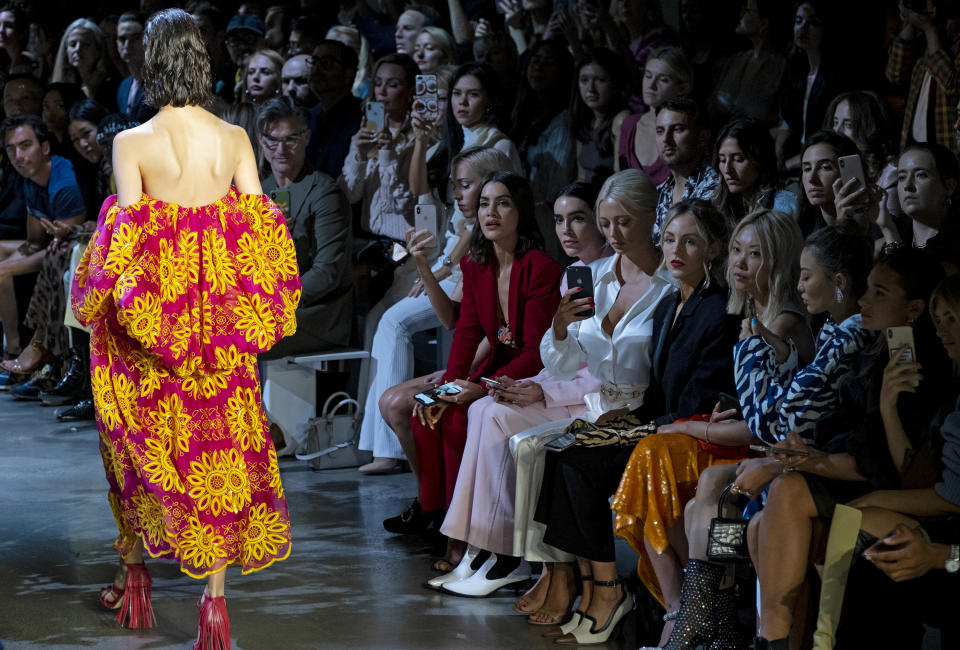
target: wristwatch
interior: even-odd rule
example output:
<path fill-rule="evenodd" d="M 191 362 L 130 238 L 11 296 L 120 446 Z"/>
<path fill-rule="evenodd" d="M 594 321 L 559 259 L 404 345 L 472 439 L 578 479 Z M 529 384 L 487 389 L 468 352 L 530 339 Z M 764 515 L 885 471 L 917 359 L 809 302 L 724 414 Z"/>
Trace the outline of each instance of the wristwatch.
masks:
<path fill-rule="evenodd" d="M 948 559 L 946 562 L 944 567 L 947 572 L 952 574 L 957 573 L 960 568 L 960 545 L 951 545 L 950 554 Z"/>
<path fill-rule="evenodd" d="M 443 265 L 448 268 L 452 268 L 453 264 L 452 260 L 449 255 L 443 257 L 442 262 Z"/>

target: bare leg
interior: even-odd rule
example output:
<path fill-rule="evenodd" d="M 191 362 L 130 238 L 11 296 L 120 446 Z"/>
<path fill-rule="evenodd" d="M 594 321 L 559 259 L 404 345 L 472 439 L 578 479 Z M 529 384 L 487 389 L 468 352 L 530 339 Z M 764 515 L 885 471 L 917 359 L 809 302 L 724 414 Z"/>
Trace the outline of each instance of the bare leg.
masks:
<path fill-rule="evenodd" d="M 702 473 L 698 482 L 696 498 L 687 503 L 684 516 L 686 536 L 689 546 L 689 559 L 707 560 L 706 553 L 707 541 L 710 524 L 713 518 L 717 516 L 717 506 L 721 491 L 736 478 L 736 465 L 718 465 L 708 468 Z"/>
<path fill-rule="evenodd" d="M 578 609 L 584 613 L 592 601 L 593 593 L 593 584 L 592 565 L 589 560 L 578 557 L 576 560 L 581 576 L 591 576 L 590 580 L 583 581 L 581 598 Z"/>
<path fill-rule="evenodd" d="M 759 636 L 771 641 L 786 638 L 790 632 L 797 596 L 805 580 L 812 536 L 813 520 L 819 515 L 805 480 L 799 474 L 788 473 L 779 476 L 772 482 L 766 506 L 761 517 L 751 522 L 751 527 L 756 527 L 756 556 L 754 560 L 760 583 L 762 618 L 759 627 Z"/>
<path fill-rule="evenodd" d="M 917 521 L 905 515 L 884 509 L 873 507 L 861 508 L 862 515 L 861 530 L 865 531 L 878 538 L 883 538 L 889 533 L 899 524 L 903 524 L 911 528 L 916 528 L 919 524 Z"/>
<path fill-rule="evenodd" d="M 410 420 L 415 402 L 412 396 L 430 386 L 421 376 L 392 387 L 383 393 L 379 401 L 379 406 L 381 414 L 388 426 L 393 430 L 399 441 L 416 480 L 419 481 L 419 469 L 416 448 L 412 433 Z"/>
<path fill-rule="evenodd" d="M 542 607 L 529 618 L 534 622 L 547 623 L 561 620 L 570 609 L 576 597 L 576 587 L 572 563 L 555 563 Z"/>
<path fill-rule="evenodd" d="M 18 313 L 12 275 L 0 275 L 0 322 L 3 328 L 5 349 L 17 353 L 21 348 L 18 325 Z"/>
<path fill-rule="evenodd" d="M 224 596 L 225 588 L 225 569 L 221 569 L 221 570 L 208 576 L 206 589 L 207 595 L 213 598 Z"/>
<path fill-rule="evenodd" d="M 589 604 L 585 609 L 582 603 L 580 609 L 594 620 L 598 628 L 605 625 L 623 594 L 623 588 L 621 584 L 614 588 L 596 586 L 598 582 L 611 582 L 617 580 L 616 566 L 615 562 L 599 562 L 589 561 L 590 571 L 593 576 L 593 589 Z M 572 635 L 567 635 L 566 639 L 568 643 L 575 640 Z M 577 558 L 579 563 L 582 558 Z"/>
<path fill-rule="evenodd" d="M 450 566 L 442 570 L 446 572 L 452 571 L 461 561 L 466 550 L 467 544 L 465 541 L 448 538 L 446 551 L 444 557 L 440 562 L 446 561 Z"/>
<path fill-rule="evenodd" d="M 542 571 L 540 576 L 534 585 L 517 600 L 514 605 L 514 610 L 521 613 L 533 614 L 542 608 L 546 600 L 555 567 L 555 563 L 549 562 L 544 562 Z"/>
<path fill-rule="evenodd" d="M 644 539 L 646 553 L 650 560 L 664 597 L 667 612 L 674 612 L 680 609 L 680 593 L 683 576 L 682 569 L 686 562 L 687 548 L 686 538 L 683 530 L 684 522 L 680 520 L 673 525 L 667 534 L 670 543 L 661 555 Z M 661 636 L 659 645 L 663 646 L 668 640 L 676 620 L 670 620 L 665 623 Z"/>

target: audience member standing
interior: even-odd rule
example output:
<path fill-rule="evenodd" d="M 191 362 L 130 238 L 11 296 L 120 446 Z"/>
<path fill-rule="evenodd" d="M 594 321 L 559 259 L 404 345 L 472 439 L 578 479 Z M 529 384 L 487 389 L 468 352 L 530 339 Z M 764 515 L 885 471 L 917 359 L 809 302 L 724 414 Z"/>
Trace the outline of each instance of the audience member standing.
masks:
<path fill-rule="evenodd" d="M 120 57 L 128 67 L 131 74 L 120 82 L 117 97 L 118 110 L 134 120 L 141 123 L 150 119 L 156 112 L 156 108 L 150 106 L 146 103 L 142 75 L 144 61 L 143 32 L 145 20 L 141 14 L 129 12 L 121 15 L 117 25 L 117 46 Z"/>
<path fill-rule="evenodd" d="M 338 41 L 324 40 L 317 45 L 313 53 L 313 67 L 311 75 L 311 87 L 319 101 L 312 111 L 310 125 L 311 137 L 307 147 L 307 158 L 315 168 L 333 178 L 339 177 L 353 136 L 358 130 L 361 122 L 361 101 L 350 93 L 358 64 L 356 52 L 351 48 Z"/>

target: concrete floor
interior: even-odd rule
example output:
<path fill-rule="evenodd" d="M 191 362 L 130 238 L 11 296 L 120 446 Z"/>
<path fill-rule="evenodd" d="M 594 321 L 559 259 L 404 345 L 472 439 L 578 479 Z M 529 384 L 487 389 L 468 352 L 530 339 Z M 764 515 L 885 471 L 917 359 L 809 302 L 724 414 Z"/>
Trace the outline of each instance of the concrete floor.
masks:
<path fill-rule="evenodd" d="M 415 492 L 411 474 L 364 478 L 354 470 L 310 471 L 303 462 L 280 459 L 293 527 L 294 551 L 289 559 L 261 572 L 243 577 L 236 568 L 227 571 L 227 592 L 233 648 L 240 650 L 303 648 L 556 648 L 541 632 L 511 612 L 512 591 L 486 599 L 457 598 L 424 589 L 420 583 L 435 574 L 430 571 L 431 547 L 421 539 L 388 535 L 381 526 L 382 519 L 399 513 Z M 96 603 L 98 589 L 111 581 L 118 559 L 111 546 L 116 530 L 106 499 L 106 487 L 94 425 L 74 427 L 55 422 L 52 409 L 0 397 L 0 635 L 5 650 L 48 648 L 159 649 L 189 647 L 196 633 L 196 599 L 203 588 L 164 560 L 147 561 L 154 580 L 153 602 L 159 626 L 138 632 L 121 629 Z M 624 546 L 621 573 L 629 572 L 636 557 Z M 625 640 L 607 647 L 638 647 L 630 627 Z"/>

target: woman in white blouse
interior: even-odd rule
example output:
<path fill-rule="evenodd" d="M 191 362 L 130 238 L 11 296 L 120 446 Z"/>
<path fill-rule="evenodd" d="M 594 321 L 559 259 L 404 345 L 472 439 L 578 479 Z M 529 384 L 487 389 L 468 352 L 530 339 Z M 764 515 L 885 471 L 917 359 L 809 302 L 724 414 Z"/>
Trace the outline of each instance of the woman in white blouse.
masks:
<path fill-rule="evenodd" d="M 599 390 L 585 395 L 586 412 L 580 419 L 602 421 L 641 407 L 649 380 L 653 328 L 652 315 L 658 302 L 673 290 L 666 269 L 657 270 L 662 255 L 651 239 L 656 207 L 656 188 L 641 170 L 627 169 L 611 176 L 600 191 L 596 212 L 599 225 L 616 255 L 591 263 L 595 299 L 576 298 L 577 288 L 566 292 L 551 327 L 540 344 L 545 367 L 559 379 L 571 379 L 584 362 L 592 375 L 601 382 Z M 604 642 L 623 616 L 633 608 L 633 599 L 617 582 L 615 560 L 591 561 L 578 552 L 579 544 L 559 546 L 577 556 L 584 581 L 578 628 L 563 628 L 564 635 L 557 643 Z M 555 463 L 548 459 L 536 517 L 538 524 L 547 524 L 544 540 L 549 545 L 555 522 L 549 501 L 543 498 L 554 481 L 550 470 Z M 617 470 L 599 468 L 613 477 L 613 484 L 603 501 L 613 493 L 630 450 Z M 510 442 L 514 450 L 526 445 L 525 461 L 532 461 L 534 474 L 539 463 L 527 444 Z M 606 524 L 598 528 L 597 535 L 608 535 L 612 547 L 612 528 L 606 507 Z M 539 531 L 526 530 L 526 547 L 536 549 Z M 530 502 L 530 479 L 521 487 L 518 456 L 518 493 L 525 489 L 524 501 Z M 551 433 L 562 431 L 570 421 L 556 422 Z M 595 306 L 594 316 L 577 316 L 591 305 Z"/>

